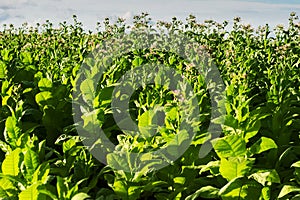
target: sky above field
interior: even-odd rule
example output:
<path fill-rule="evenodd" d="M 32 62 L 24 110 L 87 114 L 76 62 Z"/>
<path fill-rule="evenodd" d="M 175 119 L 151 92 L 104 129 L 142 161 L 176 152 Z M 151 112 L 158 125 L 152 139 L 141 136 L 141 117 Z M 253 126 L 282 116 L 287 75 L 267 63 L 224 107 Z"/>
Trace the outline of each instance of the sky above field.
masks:
<path fill-rule="evenodd" d="M 299 16 L 300 12 L 300 0 L 0 0 L 0 24 L 14 24 L 18 26 L 27 21 L 30 25 L 35 25 L 37 22 L 42 23 L 48 19 L 55 24 L 64 21 L 72 22 L 72 14 L 77 15 L 79 20 L 84 24 L 84 28 L 88 30 L 94 30 L 97 22 L 101 22 L 106 16 L 114 20 L 118 17 L 122 17 L 127 19 L 129 24 L 133 16 L 142 12 L 148 12 L 154 21 L 159 20 L 169 20 L 174 16 L 184 21 L 189 14 L 195 15 L 200 22 L 206 19 L 212 19 L 221 22 L 225 20 L 232 21 L 233 18 L 237 16 L 241 17 L 243 23 L 249 23 L 254 26 L 263 25 L 267 23 L 273 27 L 278 24 L 288 25 L 289 12 L 295 11 Z"/>

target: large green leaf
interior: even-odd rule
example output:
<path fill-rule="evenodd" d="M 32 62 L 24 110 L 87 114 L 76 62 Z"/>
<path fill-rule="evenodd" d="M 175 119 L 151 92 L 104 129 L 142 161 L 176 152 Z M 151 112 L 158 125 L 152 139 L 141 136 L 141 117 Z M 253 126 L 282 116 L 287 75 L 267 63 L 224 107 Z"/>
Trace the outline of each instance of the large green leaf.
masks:
<path fill-rule="evenodd" d="M 295 192 L 300 193 L 300 189 L 299 186 L 288 185 L 284 185 L 281 190 L 278 196 L 278 198 L 281 198 L 293 192 Z"/>
<path fill-rule="evenodd" d="M 166 147 L 167 151 L 171 157 L 169 158 L 175 157 L 173 158 L 178 158 L 179 156 L 183 154 L 190 144 L 191 141 L 189 140 L 191 139 L 189 133 L 185 130 L 180 130 L 175 136 L 169 143 L 167 143 L 168 146 Z"/>
<path fill-rule="evenodd" d="M 40 200 L 40 198 L 38 198 L 39 194 L 38 188 L 38 184 L 35 184 L 30 186 L 24 190 L 18 195 L 19 199 L 20 200 Z"/>
<path fill-rule="evenodd" d="M 221 175 L 229 181 L 235 178 L 241 177 L 245 175 L 250 171 L 254 161 L 253 159 L 246 159 L 242 157 L 240 158 L 231 158 L 225 159 L 227 158 L 221 158 L 220 167 L 220 171 Z"/>
<path fill-rule="evenodd" d="M 7 62 L 11 61 L 13 58 L 13 54 L 11 53 L 11 49 L 7 48 L 9 49 L 3 49 L 1 52 L 2 59 Z"/>
<path fill-rule="evenodd" d="M 219 194 L 222 198 L 222 200 L 256 200 L 260 198 L 262 186 L 254 180 L 249 179 L 245 178 L 236 178 L 227 183 L 219 192 Z"/>
<path fill-rule="evenodd" d="M 115 153 L 107 154 L 107 161 L 108 165 L 115 169 L 123 169 L 123 170 L 128 172 L 132 170 L 131 166 L 132 167 L 134 167 L 135 163 L 135 161 L 130 159 L 130 152 L 126 153 L 124 151 L 123 155 L 122 153 L 118 154 Z"/>
<path fill-rule="evenodd" d="M 217 154 L 220 158 L 226 158 L 231 157 L 242 156 L 246 154 L 246 144 L 242 137 L 238 135 L 231 135 L 221 138 L 219 138 L 212 140 L 212 144 Z"/>
<path fill-rule="evenodd" d="M 6 119 L 5 126 L 6 130 L 5 137 L 6 135 L 6 140 L 10 145 L 15 146 L 15 144 L 19 137 L 21 132 L 20 128 L 18 126 L 18 122 L 16 118 L 11 116 L 10 116 Z"/>
<path fill-rule="evenodd" d="M 142 133 L 140 134 L 146 138 L 153 137 L 157 130 L 157 126 L 156 126 L 153 124 L 154 110 L 147 110 L 147 111 L 142 114 L 143 115 L 138 116 L 138 123 L 139 131 Z"/>
<path fill-rule="evenodd" d="M 27 171 L 27 175 L 30 177 L 32 177 L 29 179 L 33 179 L 32 178 L 33 175 L 36 169 L 39 165 L 39 161 L 38 154 L 30 149 L 28 149 L 25 154 L 24 157 L 24 163 Z"/>
<path fill-rule="evenodd" d="M 51 92 L 47 91 L 45 91 L 38 93 L 35 97 L 35 99 L 39 106 L 43 107 L 44 106 L 48 104 L 49 102 L 53 97 Z"/>
<path fill-rule="evenodd" d="M 2 173 L 5 175 L 17 176 L 20 170 L 20 159 L 21 149 L 18 148 L 16 149 L 6 156 L 2 164 Z"/>
<path fill-rule="evenodd" d="M 80 90 L 83 96 L 83 100 L 84 98 L 85 102 L 90 103 L 91 106 L 93 102 L 95 97 L 96 93 L 94 82 L 94 81 L 90 79 L 87 79 L 83 81 L 80 86 Z"/>
<path fill-rule="evenodd" d="M 135 57 L 135 58 L 132 62 L 133 66 L 138 67 L 136 66 L 140 66 L 143 62 L 143 58 L 139 57 Z"/>
<path fill-rule="evenodd" d="M 127 199 L 128 197 L 128 189 L 126 184 L 125 181 L 119 180 L 115 180 L 114 185 L 113 183 L 113 188 L 117 195 L 121 197 L 123 199 Z"/>
<path fill-rule="evenodd" d="M 38 83 L 38 88 L 39 86 L 40 91 L 50 91 L 52 88 L 52 81 L 50 79 L 46 78 L 42 78 Z"/>
<path fill-rule="evenodd" d="M 280 178 L 276 170 L 274 169 L 262 169 L 264 170 L 259 170 L 252 174 L 251 175 L 250 177 L 255 179 L 258 182 L 264 186 L 265 186 L 267 182 L 272 183 L 280 183 Z"/>
<path fill-rule="evenodd" d="M 262 137 L 250 147 L 249 152 L 252 154 L 258 154 L 271 149 L 277 148 L 277 145 L 276 144 L 272 139 L 264 137 Z"/>
<path fill-rule="evenodd" d="M 193 194 L 188 196 L 188 197 L 184 199 L 187 200 L 195 200 L 200 198 L 198 197 L 209 199 L 214 199 L 218 198 L 218 195 L 219 189 L 211 186 L 205 186 L 203 187 L 202 187 Z"/>
<path fill-rule="evenodd" d="M 157 106 L 153 107 L 155 108 L 145 111 L 142 115 L 138 116 L 138 126 L 142 136 L 146 138 L 149 138 L 155 135 L 155 134 L 158 130 L 158 127 L 163 124 L 164 120 L 164 116 L 163 107 Z"/>

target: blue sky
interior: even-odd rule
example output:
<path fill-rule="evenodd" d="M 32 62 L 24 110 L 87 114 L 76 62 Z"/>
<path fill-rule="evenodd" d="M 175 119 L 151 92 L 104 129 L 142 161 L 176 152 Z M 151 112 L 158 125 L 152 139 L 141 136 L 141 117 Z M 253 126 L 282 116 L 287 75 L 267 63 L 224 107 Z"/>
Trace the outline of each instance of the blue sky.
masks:
<path fill-rule="evenodd" d="M 295 11 L 299 16 L 300 12 L 300 1 L 298 0 L 216 0 L 126 0 L 39 0 L 0 0 L 0 24 L 14 24 L 18 26 L 27 21 L 30 25 L 34 25 L 38 22 L 41 23 L 48 19 L 55 24 L 64 21 L 70 22 L 73 14 L 76 14 L 81 22 L 83 22 L 85 29 L 94 30 L 97 22 L 102 20 L 106 17 L 113 19 L 120 17 L 126 18 L 130 24 L 133 15 L 143 12 L 148 12 L 154 20 L 169 20 L 174 16 L 184 20 L 190 14 L 194 14 L 200 22 L 206 19 L 213 19 L 220 22 L 227 20 L 231 21 L 235 16 L 240 16 L 245 24 L 250 23 L 256 27 L 268 23 L 273 27 L 278 24 L 287 25 L 290 12 Z"/>

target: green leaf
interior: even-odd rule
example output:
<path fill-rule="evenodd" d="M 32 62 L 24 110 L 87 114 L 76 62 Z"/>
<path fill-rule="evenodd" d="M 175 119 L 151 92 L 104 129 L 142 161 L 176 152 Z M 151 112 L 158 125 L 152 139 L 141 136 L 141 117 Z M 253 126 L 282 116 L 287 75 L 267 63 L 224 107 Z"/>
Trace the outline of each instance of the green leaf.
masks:
<path fill-rule="evenodd" d="M 113 188 L 116 194 L 121 197 L 126 199 L 128 196 L 127 187 L 125 182 L 124 184 L 124 181 L 119 180 L 115 180 L 114 185 L 113 183 Z"/>
<path fill-rule="evenodd" d="M 0 61 L 0 79 L 6 78 L 7 68 L 6 64 L 2 61 Z"/>
<path fill-rule="evenodd" d="M 261 127 L 261 123 L 260 120 L 256 120 L 254 124 L 251 124 L 251 128 L 247 129 L 245 133 L 245 139 L 246 143 L 248 142 L 250 138 L 254 137 L 258 132 Z"/>
<path fill-rule="evenodd" d="M 197 190 L 194 194 L 190 195 L 187 198 L 186 196 L 186 200 L 194 200 L 199 199 L 198 197 L 210 199 L 210 198 L 213 199 L 217 199 L 218 197 L 218 195 L 219 189 L 211 186 L 203 186 L 205 187 L 201 187 L 201 189 Z"/>
<path fill-rule="evenodd" d="M 52 81 L 50 79 L 46 78 L 42 78 L 38 83 L 38 88 L 39 86 L 40 91 L 50 91 L 52 88 Z"/>
<path fill-rule="evenodd" d="M 152 110 L 147 110 L 147 111 L 142 114 L 143 115 L 138 116 L 138 123 L 139 131 L 140 131 L 142 136 L 146 138 L 152 137 L 156 132 L 157 128 L 158 127 L 152 124 L 152 120 L 154 115 L 154 111 Z"/>
<path fill-rule="evenodd" d="M 80 193 L 76 194 L 75 196 L 73 196 L 71 200 L 83 200 L 87 198 L 91 198 L 90 197 L 88 194 L 84 193 Z"/>
<path fill-rule="evenodd" d="M 219 160 L 217 161 L 211 161 L 202 167 L 200 171 L 200 174 L 204 173 L 202 172 L 210 171 L 210 173 L 214 175 L 218 175 L 219 173 L 220 162 Z"/>
<path fill-rule="evenodd" d="M 259 170 L 248 177 L 251 178 L 252 178 L 264 186 L 265 186 L 267 182 L 274 183 L 280 183 L 280 178 L 276 170 L 274 169 L 271 170 L 268 169 L 264 170 Z"/>
<path fill-rule="evenodd" d="M 7 62 L 10 62 L 13 58 L 13 56 L 10 49 L 3 49 L 1 52 L 2 59 Z"/>
<path fill-rule="evenodd" d="M 186 181 L 186 178 L 184 177 L 177 177 L 173 178 L 175 184 L 177 184 L 184 185 Z"/>
<path fill-rule="evenodd" d="M 261 195 L 260 199 L 264 200 L 268 200 L 271 199 L 271 191 L 270 187 L 263 187 L 262 192 L 261 190 Z"/>
<path fill-rule="evenodd" d="M 84 102 L 90 103 L 92 104 L 94 100 L 96 91 L 95 88 L 94 81 L 90 79 L 87 79 L 83 81 L 80 86 L 80 90 L 83 96 L 83 99 L 86 101 Z"/>
<path fill-rule="evenodd" d="M 35 99 L 39 106 L 43 107 L 43 106 L 47 105 L 48 102 L 49 104 L 49 99 L 50 101 L 53 97 L 51 92 L 47 91 L 45 91 L 38 93 L 35 97 Z"/>
<path fill-rule="evenodd" d="M 33 60 L 33 59 L 30 52 L 26 51 L 24 51 L 20 53 L 20 55 L 21 59 L 24 64 L 32 64 Z"/>
<path fill-rule="evenodd" d="M 295 192 L 296 192 L 300 193 L 300 189 L 299 186 L 288 185 L 284 185 L 281 190 L 278 196 L 278 198 L 281 198 L 285 196 L 290 193 Z"/>
<path fill-rule="evenodd" d="M 191 143 L 190 138 L 191 140 L 189 133 L 186 131 L 188 130 L 180 130 L 179 133 L 176 134 L 174 138 L 169 142 L 167 148 L 166 146 L 167 151 L 171 157 L 170 158 L 173 156 L 176 158 L 184 153 L 186 149 L 190 144 Z"/>
<path fill-rule="evenodd" d="M 152 110 L 147 110 L 147 111 L 142 114 L 143 115 L 138 116 L 138 126 L 142 127 L 146 127 L 152 124 L 152 120 L 154 113 L 154 111 Z"/>
<path fill-rule="evenodd" d="M 35 171 L 33 175 L 32 182 L 35 183 L 39 181 L 40 182 L 44 184 L 47 182 L 49 173 L 50 171 L 50 167 L 49 163 L 42 163 L 42 164 L 38 166 L 38 167 Z"/>
<path fill-rule="evenodd" d="M 249 150 L 251 154 L 258 154 L 271 149 L 277 148 L 277 145 L 276 144 L 272 139 L 264 137 L 261 137 L 260 139 L 251 146 Z"/>
<path fill-rule="evenodd" d="M 6 119 L 5 126 L 5 132 L 6 140 L 10 145 L 15 146 L 15 144 L 19 137 L 21 132 L 20 128 L 18 126 L 18 122 L 16 118 L 11 116 L 10 116 Z"/>
<path fill-rule="evenodd" d="M 107 164 L 111 167 L 115 169 L 123 169 L 125 171 L 131 171 L 132 169 L 132 165 L 134 165 L 134 161 L 130 159 L 130 152 L 122 154 L 111 153 L 107 154 Z"/>
<path fill-rule="evenodd" d="M 221 158 L 220 169 L 220 171 L 221 175 L 229 181 L 236 178 L 241 177 L 245 175 L 250 171 L 252 166 L 254 162 L 254 160 L 244 159 L 246 158 L 231 158 L 225 159 L 227 158 Z"/>
<path fill-rule="evenodd" d="M 132 61 L 132 65 L 135 67 L 140 66 L 143 62 L 143 58 L 139 57 L 134 57 L 136 58 Z"/>
<path fill-rule="evenodd" d="M 6 156 L 2 164 L 2 173 L 5 175 L 17 176 L 20 170 L 20 159 L 21 149 L 18 148 L 16 149 Z"/>
<path fill-rule="evenodd" d="M 222 200 L 255 200 L 259 199 L 261 192 L 262 186 L 254 180 L 249 179 L 245 178 L 236 178 L 227 183 L 219 192 L 219 194 L 222 198 Z"/>
<path fill-rule="evenodd" d="M 155 135 L 155 134 L 158 130 L 159 125 L 163 124 L 164 120 L 164 116 L 163 107 L 157 106 L 153 107 L 155 108 L 145 111 L 142 115 L 138 116 L 138 126 L 142 136 L 146 138 L 149 138 Z"/>
<path fill-rule="evenodd" d="M 300 161 L 298 161 L 294 163 L 290 166 L 293 167 L 300 168 Z"/>
<path fill-rule="evenodd" d="M 221 138 L 219 138 L 212 140 L 212 144 L 217 154 L 220 158 L 226 158 L 231 157 L 242 156 L 246 154 L 246 144 L 244 140 L 238 135 L 231 135 Z"/>
<path fill-rule="evenodd" d="M 65 181 L 62 177 L 58 176 L 57 177 L 57 181 L 56 188 L 57 186 L 58 199 L 63 199 L 65 197 L 65 193 L 69 192 L 68 191 L 67 184 L 66 186 Z"/>
<path fill-rule="evenodd" d="M 74 147 L 76 147 L 76 143 L 77 143 L 76 139 L 72 138 L 68 140 L 63 142 L 63 152 L 66 153 L 66 152 Z"/>
<path fill-rule="evenodd" d="M 30 178 L 31 176 L 30 180 L 31 180 L 33 175 L 36 169 L 39 165 L 39 161 L 38 154 L 30 149 L 28 150 L 27 151 L 24 156 L 24 163 L 28 174 L 27 174 Z"/>
<path fill-rule="evenodd" d="M 170 65 L 171 65 L 176 61 L 176 57 L 173 55 L 169 57 L 168 60 Z"/>
<path fill-rule="evenodd" d="M 4 198 L 3 199 L 11 197 L 13 194 L 12 190 L 13 191 L 16 190 L 15 186 L 13 184 L 9 179 L 5 178 L 1 178 L 0 181 L 0 198 Z"/>
<path fill-rule="evenodd" d="M 35 184 L 30 186 L 24 190 L 18 195 L 19 199 L 20 200 L 36 200 L 40 199 L 38 197 L 39 193 L 37 188 L 38 186 L 38 184 Z"/>
<path fill-rule="evenodd" d="M 10 153 L 12 150 L 10 146 L 4 142 L 0 140 L 0 149 L 5 153 Z"/>
<path fill-rule="evenodd" d="M 101 90 L 100 91 L 96 98 L 95 97 L 93 104 L 94 102 L 94 107 L 101 106 L 105 106 L 110 104 L 112 100 L 112 94 L 114 90 L 115 87 L 113 86 L 109 86 L 111 87 L 106 87 Z"/>
<path fill-rule="evenodd" d="M 55 195 L 50 191 L 47 189 L 39 189 L 39 191 L 38 189 L 39 193 L 50 197 L 51 199 L 52 200 L 58 200 L 56 196 L 57 195 Z"/>

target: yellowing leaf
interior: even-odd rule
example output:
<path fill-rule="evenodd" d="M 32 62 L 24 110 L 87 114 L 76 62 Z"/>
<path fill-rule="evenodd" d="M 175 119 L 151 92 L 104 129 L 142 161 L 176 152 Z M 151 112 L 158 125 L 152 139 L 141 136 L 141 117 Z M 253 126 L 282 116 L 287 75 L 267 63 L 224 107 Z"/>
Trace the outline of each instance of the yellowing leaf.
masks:
<path fill-rule="evenodd" d="M 5 178 L 1 178 L 0 181 L 0 198 L 4 198 L 2 199 L 8 198 L 13 195 L 13 192 L 12 191 L 16 189 L 12 182 L 9 179 Z"/>
<path fill-rule="evenodd" d="M 2 173 L 5 175 L 17 176 L 20 170 L 20 157 L 21 149 L 18 148 L 16 149 L 6 156 L 2 164 Z"/>
<path fill-rule="evenodd" d="M 38 187 L 38 184 L 33 184 L 35 185 L 32 185 L 21 192 L 18 197 L 19 197 L 19 200 L 38 200 L 38 196 L 39 194 L 37 187 Z"/>

